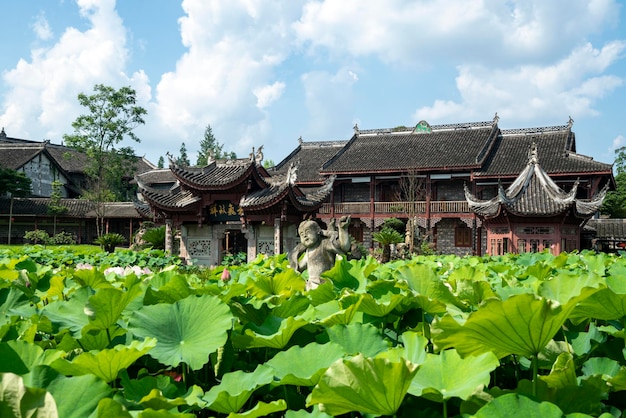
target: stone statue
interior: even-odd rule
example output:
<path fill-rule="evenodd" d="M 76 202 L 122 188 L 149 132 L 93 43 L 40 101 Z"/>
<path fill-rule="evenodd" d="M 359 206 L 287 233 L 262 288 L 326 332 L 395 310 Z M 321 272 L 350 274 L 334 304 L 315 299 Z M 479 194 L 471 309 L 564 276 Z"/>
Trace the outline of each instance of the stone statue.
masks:
<path fill-rule="evenodd" d="M 309 290 L 314 289 L 325 281 L 320 277 L 323 272 L 331 269 L 335 265 L 336 254 L 344 254 L 351 249 L 350 237 L 347 230 L 350 223 L 350 216 L 342 216 L 339 221 L 339 228 L 337 228 L 335 219 L 331 219 L 328 230 L 323 230 L 315 221 L 309 220 L 301 222 L 298 228 L 301 243 L 296 246 L 289 256 L 291 267 L 299 271 L 308 270 L 309 278 L 305 289 Z"/>

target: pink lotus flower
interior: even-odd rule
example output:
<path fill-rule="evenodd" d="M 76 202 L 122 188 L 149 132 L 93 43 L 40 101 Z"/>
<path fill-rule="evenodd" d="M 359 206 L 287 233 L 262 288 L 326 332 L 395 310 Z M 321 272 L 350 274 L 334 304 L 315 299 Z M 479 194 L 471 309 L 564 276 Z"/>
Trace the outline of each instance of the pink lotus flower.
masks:
<path fill-rule="evenodd" d="M 231 278 L 231 277 L 230 273 L 228 269 L 224 269 L 221 276 L 221 280 L 227 282 L 225 281 L 229 281 Z"/>

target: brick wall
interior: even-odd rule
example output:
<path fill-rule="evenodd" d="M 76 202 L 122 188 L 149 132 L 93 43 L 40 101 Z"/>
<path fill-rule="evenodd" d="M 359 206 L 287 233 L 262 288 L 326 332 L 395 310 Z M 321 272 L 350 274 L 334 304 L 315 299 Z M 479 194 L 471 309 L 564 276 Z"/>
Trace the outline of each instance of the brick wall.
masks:
<path fill-rule="evenodd" d="M 444 219 L 436 224 L 437 236 L 436 235 L 437 248 L 437 252 L 444 254 L 453 254 L 461 256 L 464 256 L 472 253 L 472 247 L 455 247 L 455 227 L 459 225 L 458 219 Z"/>

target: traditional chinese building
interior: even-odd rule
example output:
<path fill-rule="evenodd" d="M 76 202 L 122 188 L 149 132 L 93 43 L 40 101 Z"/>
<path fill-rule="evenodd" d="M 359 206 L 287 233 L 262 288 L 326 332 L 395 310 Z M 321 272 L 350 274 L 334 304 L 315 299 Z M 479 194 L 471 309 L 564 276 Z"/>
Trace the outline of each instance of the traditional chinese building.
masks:
<path fill-rule="evenodd" d="M 296 168 L 292 166 L 288 171 L 271 176 L 261 164 L 263 154 L 253 153 L 250 158 L 243 159 L 210 161 L 205 167 L 183 167 L 170 160 L 170 170 L 156 170 L 137 177 L 140 193 L 155 215 L 165 220 L 168 237 L 173 230 L 180 231 L 180 255 L 201 264 L 217 266 L 227 254 L 246 253 L 249 260 L 254 259 L 259 254 L 271 254 L 283 252 L 295 245 L 297 234 L 297 226 L 305 217 L 314 214 L 330 192 L 333 179 L 329 178 L 318 187 L 305 191 L 296 185 Z"/>
<path fill-rule="evenodd" d="M 580 248 L 581 227 L 599 210 L 608 189 L 609 182 L 590 198 L 578 198 L 580 181 L 576 180 L 567 192 L 556 184 L 539 163 L 537 144 L 533 142 L 530 147 L 527 165 L 518 176 L 506 189 L 499 183 L 496 196 L 487 200 L 476 198 L 465 185 L 465 195 L 471 209 L 478 217 L 486 233 L 487 253 L 495 256 L 510 252 L 521 253 L 548 250 L 555 254 Z"/>

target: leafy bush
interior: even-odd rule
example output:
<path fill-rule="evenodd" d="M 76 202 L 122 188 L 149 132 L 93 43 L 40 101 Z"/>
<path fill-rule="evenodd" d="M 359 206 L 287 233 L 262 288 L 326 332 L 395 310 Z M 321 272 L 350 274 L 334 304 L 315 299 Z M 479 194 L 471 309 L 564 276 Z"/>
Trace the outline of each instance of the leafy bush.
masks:
<path fill-rule="evenodd" d="M 147 229 L 141 236 L 141 241 L 143 241 L 142 248 L 165 249 L 166 227 L 164 226 Z"/>
<path fill-rule="evenodd" d="M 406 227 L 405 223 L 401 220 L 397 218 L 393 217 L 384 220 L 381 229 L 388 228 L 390 228 L 397 231 L 401 234 L 405 234 Z"/>
<path fill-rule="evenodd" d="M 115 247 L 122 244 L 126 242 L 126 238 L 120 234 L 116 233 L 109 233 L 101 236 L 97 238 L 94 242 L 95 243 L 101 246 L 103 250 L 109 253 L 113 253 L 115 251 Z"/>
<path fill-rule="evenodd" d="M 225 266 L 235 266 L 245 264 L 247 260 L 247 253 L 243 252 L 239 252 L 239 253 L 232 255 L 234 254 L 227 253 L 224 255 L 223 260 L 221 264 Z"/>
<path fill-rule="evenodd" d="M 60 232 L 53 236 L 48 240 L 48 243 L 52 245 L 72 245 L 76 244 L 76 239 L 75 241 L 74 235 L 68 232 Z"/>
<path fill-rule="evenodd" d="M 50 239 L 49 233 L 43 230 L 35 229 L 37 230 L 27 231 L 23 237 L 28 241 L 33 244 L 47 244 Z"/>

